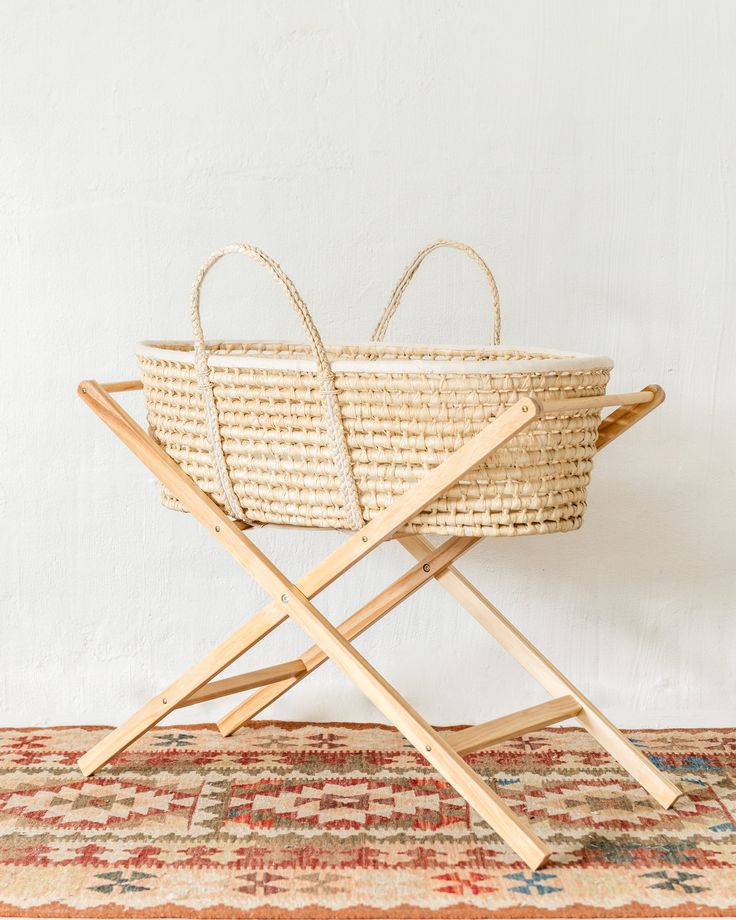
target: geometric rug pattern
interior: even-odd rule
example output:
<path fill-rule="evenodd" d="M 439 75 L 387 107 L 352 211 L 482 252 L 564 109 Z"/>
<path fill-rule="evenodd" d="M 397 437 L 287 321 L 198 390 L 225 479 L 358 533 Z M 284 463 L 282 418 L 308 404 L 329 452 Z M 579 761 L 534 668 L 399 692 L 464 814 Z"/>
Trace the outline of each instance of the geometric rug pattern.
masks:
<path fill-rule="evenodd" d="M 541 871 L 530 871 L 397 731 L 381 725 L 312 724 L 259 721 L 225 739 L 211 726 L 164 727 L 151 731 L 94 777 L 82 778 L 75 761 L 109 730 L 105 728 L 0 729 L 0 916 L 243 918 L 418 918 L 736 916 L 736 729 L 632 731 L 626 735 L 683 788 L 686 795 L 665 812 L 580 728 L 556 728 L 530 734 L 466 758 L 514 810 L 527 816 L 554 856 Z"/>

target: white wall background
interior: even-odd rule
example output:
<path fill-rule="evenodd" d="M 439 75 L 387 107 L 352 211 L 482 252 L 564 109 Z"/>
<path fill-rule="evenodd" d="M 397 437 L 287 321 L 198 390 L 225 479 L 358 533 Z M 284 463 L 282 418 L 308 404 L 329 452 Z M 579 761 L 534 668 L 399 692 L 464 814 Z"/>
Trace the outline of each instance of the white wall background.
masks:
<path fill-rule="evenodd" d="M 613 385 L 621 391 L 660 381 L 668 391 L 666 406 L 599 458 L 584 529 L 571 535 L 486 541 L 460 567 L 618 722 L 628 726 L 735 724 L 735 508 L 736 88 L 736 4 L 729 2 L 449 2 L 338 2 L 4 2 L 0 5 L 1 563 L 0 722 L 11 725 L 118 721 L 156 692 L 263 603 L 263 596 L 193 521 L 160 508 L 152 478 L 74 396 L 81 377 L 130 378 L 137 339 L 188 337 L 189 287 L 201 260 L 225 242 L 251 240 L 272 253 L 295 279 L 328 340 L 365 340 L 398 274 L 416 249 L 440 235 L 466 240 L 485 254 L 500 280 L 506 341 L 608 353 L 617 361 Z M 432 585 L 358 641 L 359 646 L 432 721 L 443 723 L 484 719 L 546 698 L 480 630 Z M 486 342 L 491 317 L 480 272 L 457 253 L 442 253 L 418 277 L 391 332 L 399 340 Z M 300 329 L 270 277 L 246 260 L 221 265 L 205 294 L 205 329 L 214 337 L 297 337 Z M 375 719 L 378 713 L 329 665 L 270 710 L 274 718 Z M 324 611 L 339 620 L 408 564 L 397 546 L 379 552 L 381 570 L 363 565 L 323 597 Z M 262 531 L 255 538 L 295 578 L 340 541 L 337 535 Z M 308 645 L 288 623 L 243 661 L 247 669 L 293 657 Z M 229 700 L 176 714 L 176 721 L 213 719 Z M 140 418 L 141 394 L 123 397 Z"/>

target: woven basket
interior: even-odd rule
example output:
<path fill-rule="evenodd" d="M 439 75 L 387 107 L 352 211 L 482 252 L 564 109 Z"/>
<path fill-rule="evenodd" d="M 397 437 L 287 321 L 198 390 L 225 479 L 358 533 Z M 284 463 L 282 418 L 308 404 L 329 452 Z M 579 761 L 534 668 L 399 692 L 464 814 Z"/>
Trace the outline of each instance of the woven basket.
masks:
<path fill-rule="evenodd" d="M 368 345 L 325 346 L 302 299 L 284 271 L 262 251 L 248 245 L 233 245 L 214 254 L 203 266 L 195 282 L 192 303 L 194 342 L 145 342 L 137 350 L 151 432 L 172 458 L 233 518 L 252 524 L 278 524 L 357 530 L 524 393 L 546 401 L 604 394 L 612 366 L 610 359 L 539 349 L 500 348 L 500 314 L 497 289 L 489 268 L 475 251 L 457 242 L 438 241 L 420 252 L 401 277 Z M 541 417 L 410 522 L 403 532 L 461 535 L 512 535 L 569 531 L 581 526 L 601 412 L 596 409 Z M 494 346 L 470 349 L 382 345 L 381 341 L 406 287 L 426 255 L 442 245 L 465 251 L 485 272 L 492 293 L 495 317 Z M 200 321 L 200 291 L 206 274 L 225 254 L 245 253 L 269 269 L 285 290 L 308 336 L 309 345 L 280 342 L 205 342 Z M 163 495 L 166 506 L 183 510 L 169 494 Z"/>

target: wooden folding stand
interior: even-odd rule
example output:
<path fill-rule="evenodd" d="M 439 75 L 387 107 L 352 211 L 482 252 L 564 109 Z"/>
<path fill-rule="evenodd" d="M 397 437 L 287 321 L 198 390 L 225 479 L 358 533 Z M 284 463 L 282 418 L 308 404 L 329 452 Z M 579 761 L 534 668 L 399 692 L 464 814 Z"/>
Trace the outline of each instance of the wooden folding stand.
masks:
<path fill-rule="evenodd" d="M 513 812 L 465 761 L 462 755 L 573 717 L 666 809 L 681 795 L 681 790 L 668 779 L 451 564 L 480 540 L 476 537 L 450 537 L 436 547 L 419 536 L 398 536 L 398 541 L 417 562 L 407 572 L 335 628 L 311 602 L 314 597 L 382 543 L 393 538 L 402 527 L 490 455 L 543 414 L 619 406 L 600 426 L 597 446 L 599 450 L 659 405 L 665 397 L 661 388 L 653 385 L 638 393 L 568 399 L 541 404 L 531 397 L 522 397 L 337 548 L 298 581 L 292 582 L 242 531 L 182 469 L 114 400 L 110 393 L 142 388 L 138 381 L 105 384 L 85 380 L 79 387 L 81 397 L 182 504 L 194 515 L 269 594 L 273 601 L 246 621 L 242 626 L 78 760 L 84 776 L 93 774 L 173 710 L 248 689 L 261 688 L 227 714 L 217 725 L 224 735 L 230 735 L 330 658 L 533 870 L 544 865 L 551 853 L 522 817 Z M 553 697 L 548 702 L 456 732 L 443 734 L 433 729 L 350 643 L 429 580 L 436 579 Z M 215 677 L 289 617 L 300 625 L 314 643 L 299 659 L 216 681 Z"/>

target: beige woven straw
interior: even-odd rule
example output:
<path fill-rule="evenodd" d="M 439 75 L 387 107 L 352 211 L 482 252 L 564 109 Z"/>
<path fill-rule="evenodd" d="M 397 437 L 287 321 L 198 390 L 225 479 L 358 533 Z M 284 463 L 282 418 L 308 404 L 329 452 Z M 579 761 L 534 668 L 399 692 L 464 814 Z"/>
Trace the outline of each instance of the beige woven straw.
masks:
<path fill-rule="evenodd" d="M 501 317 L 499 292 L 493 275 L 489 267 L 475 250 L 463 243 L 450 240 L 438 240 L 418 252 L 397 283 L 381 316 L 372 333 L 371 341 L 383 341 L 390 322 L 396 311 L 406 289 L 420 266 L 428 254 L 440 248 L 448 247 L 456 249 L 465 253 L 480 266 L 486 276 L 491 292 L 494 317 L 493 337 L 492 341 L 495 346 L 500 345 L 501 330 Z"/>
<path fill-rule="evenodd" d="M 202 394 L 212 458 L 228 512 L 236 519 L 247 520 L 232 483 L 226 462 L 208 362 L 208 354 L 200 319 L 200 300 L 202 283 L 212 267 L 227 254 L 240 253 L 250 256 L 268 269 L 285 290 L 310 341 L 319 370 L 319 381 L 322 394 L 324 415 L 332 456 L 339 481 L 346 514 L 351 528 L 359 529 L 363 523 L 343 429 L 333 374 L 319 333 L 306 306 L 293 283 L 276 262 L 258 248 L 245 244 L 233 244 L 214 253 L 201 268 L 195 281 L 192 300 L 192 319 L 195 361 L 198 385 Z"/>
<path fill-rule="evenodd" d="M 355 530 L 378 513 L 524 393 L 546 401 L 604 394 L 612 366 L 610 359 L 541 349 L 501 348 L 498 292 L 492 273 L 478 253 L 463 244 L 441 240 L 423 249 L 411 262 L 393 292 L 369 343 L 362 345 L 324 345 L 303 299 L 280 267 L 260 249 L 243 244 L 229 246 L 210 257 L 197 276 L 192 300 L 193 342 L 143 342 L 138 352 L 151 432 L 183 469 L 233 517 L 254 524 L 268 523 Z M 543 416 L 411 521 L 403 532 L 476 535 L 511 535 L 568 531 L 581 526 L 600 416 L 598 409 Z M 494 313 L 493 346 L 470 349 L 385 345 L 381 341 L 407 287 L 426 255 L 445 245 L 462 250 L 482 268 L 489 284 Z M 205 342 L 198 311 L 203 280 L 213 265 L 232 251 L 246 254 L 265 266 L 283 286 L 307 334 L 309 345 L 282 342 Z M 171 496 L 163 495 L 166 506 L 181 509 Z"/>

